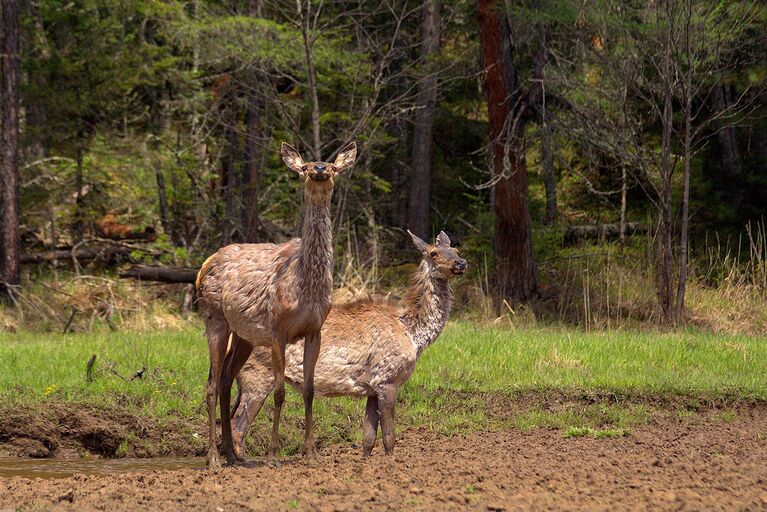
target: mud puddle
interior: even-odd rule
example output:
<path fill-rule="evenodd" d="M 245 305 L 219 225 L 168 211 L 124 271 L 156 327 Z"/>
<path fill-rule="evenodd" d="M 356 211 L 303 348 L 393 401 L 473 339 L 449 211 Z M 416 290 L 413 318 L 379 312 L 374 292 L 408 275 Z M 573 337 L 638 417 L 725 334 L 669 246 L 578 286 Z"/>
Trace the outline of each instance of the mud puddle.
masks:
<path fill-rule="evenodd" d="M 205 459 L 200 457 L 167 457 L 145 458 L 105 459 L 96 458 L 92 459 L 62 460 L 58 459 L 26 459 L 15 457 L 0 457 L 0 477 L 19 477 L 32 479 L 39 478 L 48 479 L 69 477 L 80 474 L 107 476 L 130 472 L 145 472 L 155 470 L 199 469 L 206 468 Z"/>

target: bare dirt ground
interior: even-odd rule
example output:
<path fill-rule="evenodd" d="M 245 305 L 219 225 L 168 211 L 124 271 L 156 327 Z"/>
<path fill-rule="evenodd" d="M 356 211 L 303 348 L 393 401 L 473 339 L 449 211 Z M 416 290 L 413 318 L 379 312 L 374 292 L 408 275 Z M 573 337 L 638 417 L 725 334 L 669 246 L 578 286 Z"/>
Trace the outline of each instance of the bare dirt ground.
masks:
<path fill-rule="evenodd" d="M 318 464 L 310 467 L 299 458 L 287 460 L 278 470 L 257 463 L 214 471 L 188 469 L 101 476 L 82 475 L 61 479 L 0 478 L 0 509 L 45 510 L 310 510 L 550 510 L 569 509 L 608 510 L 640 509 L 657 510 L 767 510 L 767 407 L 740 407 L 735 419 L 711 412 L 684 419 L 670 414 L 634 430 L 629 437 L 595 439 L 588 437 L 569 438 L 555 430 L 515 430 L 447 436 L 416 429 L 399 435 L 395 457 L 383 457 L 379 446 L 371 459 L 362 460 L 359 448 L 348 446 L 326 447 Z"/>

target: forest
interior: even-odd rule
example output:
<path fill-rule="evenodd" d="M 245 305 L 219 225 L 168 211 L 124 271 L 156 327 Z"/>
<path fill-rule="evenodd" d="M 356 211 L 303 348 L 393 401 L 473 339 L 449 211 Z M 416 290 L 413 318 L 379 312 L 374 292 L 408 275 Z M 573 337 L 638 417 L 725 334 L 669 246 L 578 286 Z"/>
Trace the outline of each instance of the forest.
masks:
<path fill-rule="evenodd" d="M 131 263 L 195 269 L 208 254 L 229 243 L 280 242 L 297 235 L 301 217 L 300 183 L 284 171 L 278 145 L 285 140 L 314 160 L 331 159 L 340 145 L 356 140 L 360 154 L 354 170 L 340 179 L 332 208 L 337 286 L 354 294 L 386 291 L 396 284 L 396 267 L 408 261 L 406 228 L 424 238 L 446 230 L 472 263 L 461 297 L 485 317 L 525 308 L 536 318 L 584 324 L 622 310 L 655 324 L 676 324 L 700 315 L 686 307 L 687 288 L 731 286 L 734 279 L 764 300 L 766 291 L 764 212 L 767 166 L 765 8 L 760 2 L 718 1 L 631 2 L 550 0 L 456 2 L 356 1 L 313 2 L 128 0 L 8 0 L 3 3 L 2 273 L 7 303 L 33 293 L 31 283 L 55 272 L 91 273 Z M 609 304 L 610 278 L 625 271 L 628 294 Z M 586 283 L 574 268 L 591 265 L 594 282 Z M 151 280 L 158 270 L 130 270 Z"/>

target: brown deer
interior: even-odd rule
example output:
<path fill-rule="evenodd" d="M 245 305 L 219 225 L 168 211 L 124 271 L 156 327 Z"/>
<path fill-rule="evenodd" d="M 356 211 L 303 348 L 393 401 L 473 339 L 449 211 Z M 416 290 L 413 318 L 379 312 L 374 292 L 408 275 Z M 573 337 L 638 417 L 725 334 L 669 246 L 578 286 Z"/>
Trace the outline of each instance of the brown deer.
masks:
<path fill-rule="evenodd" d="M 305 206 L 301 237 L 282 244 L 235 244 L 224 247 L 207 259 L 200 269 L 196 283 L 204 316 L 210 356 L 210 368 L 207 387 L 209 430 L 208 466 L 220 467 L 219 454 L 216 444 L 216 404 L 220 397 L 222 436 L 221 450 L 230 464 L 236 460 L 232 447 L 230 416 L 230 395 L 232 382 L 254 347 L 270 347 L 275 394 L 275 409 L 268 459 L 274 462 L 279 445 L 279 424 L 284 395 L 285 347 L 303 337 L 303 395 L 305 410 L 305 452 L 308 458 L 315 458 L 312 409 L 314 369 L 321 343 L 321 327 L 331 307 L 333 252 L 330 206 L 335 176 L 353 165 L 356 158 L 356 145 L 351 143 L 341 149 L 334 162 L 304 162 L 297 150 L 283 142 L 281 149 L 282 160 L 304 180 Z M 227 348 L 230 332 L 232 337 L 231 351 L 227 357 Z"/>
<path fill-rule="evenodd" d="M 423 254 L 422 262 L 412 277 L 404 299 L 399 303 L 383 303 L 368 299 L 333 306 L 322 328 L 323 341 L 315 371 L 315 392 L 320 396 L 340 396 L 367 397 L 364 427 L 363 456 L 370 456 L 375 443 L 380 419 L 384 449 L 387 454 L 393 453 L 395 442 L 394 413 L 397 394 L 401 386 L 409 379 L 422 352 L 439 336 L 449 317 L 452 296 L 450 281 L 453 277 L 464 273 L 467 263 L 451 245 L 448 236 L 442 231 L 432 246 L 409 232 L 415 245 Z M 244 454 L 244 436 L 275 383 L 268 350 L 256 348 L 238 376 L 239 393 L 233 417 L 236 453 Z M 302 385 L 302 360 L 300 343 L 287 348 L 285 376 L 289 383 L 300 389 Z"/>

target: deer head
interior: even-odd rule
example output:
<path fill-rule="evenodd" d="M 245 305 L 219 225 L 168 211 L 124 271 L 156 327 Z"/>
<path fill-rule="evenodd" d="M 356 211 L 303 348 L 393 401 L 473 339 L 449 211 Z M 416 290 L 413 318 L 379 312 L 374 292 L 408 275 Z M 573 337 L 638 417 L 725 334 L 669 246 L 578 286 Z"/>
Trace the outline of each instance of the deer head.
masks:
<path fill-rule="evenodd" d="M 458 275 L 462 275 L 467 268 L 467 263 L 465 259 L 461 258 L 457 249 L 451 247 L 451 242 L 447 234 L 441 231 L 437 237 L 434 244 L 429 244 L 408 230 L 414 244 L 421 253 L 425 261 L 429 263 L 431 268 L 435 271 L 442 277 L 448 279 Z"/>
<path fill-rule="evenodd" d="M 332 188 L 334 177 L 353 166 L 356 159 L 357 153 L 356 143 L 352 142 L 340 149 L 333 163 L 320 161 L 314 162 L 305 162 L 298 151 L 287 143 L 283 142 L 281 146 L 281 155 L 283 160 L 289 168 L 305 179 L 305 183 L 308 187 L 312 183 L 326 183 Z"/>

